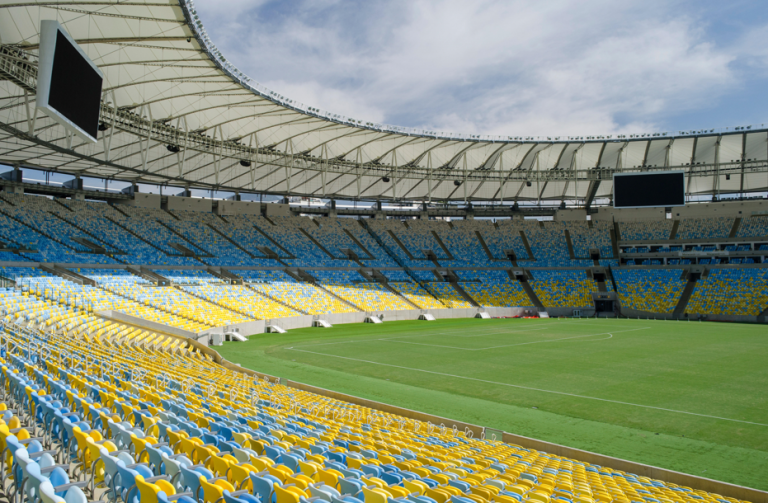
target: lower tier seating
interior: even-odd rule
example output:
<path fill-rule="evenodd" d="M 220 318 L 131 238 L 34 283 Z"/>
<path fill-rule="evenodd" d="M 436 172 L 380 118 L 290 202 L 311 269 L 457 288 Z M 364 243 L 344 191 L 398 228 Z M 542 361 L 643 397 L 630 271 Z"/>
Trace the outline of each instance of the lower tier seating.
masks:
<path fill-rule="evenodd" d="M 697 282 L 693 294 L 686 307 L 686 311 L 693 314 L 746 315 L 756 316 L 768 307 L 768 269 L 762 268 L 752 268 L 732 269 L 711 269 L 708 275 Z"/>
<path fill-rule="evenodd" d="M 658 313 L 673 313 L 688 280 L 681 279 L 683 271 L 679 269 L 650 269 L 646 270 L 634 269 L 613 269 L 613 275 L 618 287 L 618 295 L 622 307 Z"/>
<path fill-rule="evenodd" d="M 212 356 L 196 348 L 172 351 L 131 345 L 116 348 L 87 333 L 72 337 L 11 321 L 2 321 L 0 327 L 7 344 L 0 353 L 0 444 L 5 468 L 0 489 L 6 500 L 51 503 L 83 503 L 97 499 L 122 503 L 300 503 L 316 501 L 355 503 L 627 503 L 649 501 L 668 503 L 742 503 L 735 499 L 490 439 L 479 439 L 465 431 L 426 423 L 285 386 L 277 380 L 214 362 Z M 45 308 L 29 306 L 31 314 Z M 0 296 L 0 305 L 13 303 Z"/>

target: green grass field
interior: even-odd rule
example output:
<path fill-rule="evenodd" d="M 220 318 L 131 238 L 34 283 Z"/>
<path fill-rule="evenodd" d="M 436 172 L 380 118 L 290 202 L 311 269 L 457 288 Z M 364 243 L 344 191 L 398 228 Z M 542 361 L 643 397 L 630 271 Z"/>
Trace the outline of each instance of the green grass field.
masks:
<path fill-rule="evenodd" d="M 282 334 L 253 335 L 246 343 L 227 343 L 217 350 L 228 360 L 259 371 L 353 395 L 591 451 L 768 491 L 768 329 L 757 325 L 605 319 L 493 320 L 462 319 L 431 322 L 418 321 L 341 325 L 328 329 L 301 329 Z"/>

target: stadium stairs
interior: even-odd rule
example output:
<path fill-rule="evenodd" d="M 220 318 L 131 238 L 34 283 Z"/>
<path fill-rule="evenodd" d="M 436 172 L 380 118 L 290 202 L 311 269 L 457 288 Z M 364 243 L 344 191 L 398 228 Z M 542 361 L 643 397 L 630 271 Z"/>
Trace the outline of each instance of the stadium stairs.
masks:
<path fill-rule="evenodd" d="M 30 225 L 9 213 L 5 211 L 0 206 L 0 213 L 22 225 L 30 229 L 35 233 L 39 234 L 59 244 L 64 247 L 69 249 L 77 253 L 88 253 L 83 250 L 78 250 L 71 245 L 67 244 L 62 241 L 43 231 Z M 5 201 L 7 202 L 12 205 L 9 201 Z"/>
<path fill-rule="evenodd" d="M 693 293 L 696 286 L 697 276 L 686 271 L 688 281 L 675 308 L 673 312 L 673 317 L 680 319 L 684 316 L 686 307 Z"/>
<path fill-rule="evenodd" d="M 252 227 L 260 233 L 278 249 L 282 251 L 285 254 L 286 258 L 292 260 L 296 258 L 296 256 L 286 249 L 271 237 L 268 233 L 263 230 L 257 225 L 254 224 Z M 268 221 L 274 226 L 274 223 L 265 216 L 263 218 Z"/>
<path fill-rule="evenodd" d="M 259 295 L 272 301 L 304 315 L 308 315 L 308 312 L 296 306 L 287 303 L 279 299 L 257 289 L 246 283 L 243 283 L 245 287 Z"/>
<path fill-rule="evenodd" d="M 81 285 L 96 286 L 96 282 L 93 280 L 76 272 L 70 270 L 54 264 L 40 264 L 39 268 L 45 272 L 72 282 Z"/>
<path fill-rule="evenodd" d="M 680 220 L 679 219 L 675 219 L 673 223 L 673 225 L 670 231 L 669 240 L 673 240 L 676 239 L 678 229 L 680 224 Z"/>
<path fill-rule="evenodd" d="M 536 259 L 532 250 L 530 244 L 524 231 L 520 229 L 519 233 L 527 254 L 529 258 L 530 261 L 535 261 Z"/>
<path fill-rule="evenodd" d="M 355 304 L 352 302 L 336 294 L 325 287 L 306 271 L 299 269 L 297 273 L 291 274 L 287 268 L 285 273 L 288 273 L 299 280 L 312 284 L 316 288 L 347 305 L 360 312 L 366 312 L 368 310 Z"/>
<path fill-rule="evenodd" d="M 303 228 L 300 228 L 299 231 L 305 236 L 319 249 L 329 258 L 333 260 L 338 259 L 333 254 Z"/>
<path fill-rule="evenodd" d="M 454 271 L 448 270 L 446 278 L 455 291 L 467 302 L 474 307 L 483 307 L 473 299 L 459 284 L 460 279 Z M 433 271 L 438 278 L 442 279 L 437 271 Z"/>
<path fill-rule="evenodd" d="M 235 274 L 229 271 L 222 267 L 207 267 L 206 270 L 208 273 L 230 284 L 235 285 L 239 285 L 243 284 L 243 279 Z"/>
<path fill-rule="evenodd" d="M 161 275 L 153 270 L 143 266 L 128 266 L 126 270 L 132 274 L 148 281 L 158 286 L 168 286 L 172 284 L 171 280 Z"/>
<path fill-rule="evenodd" d="M 397 263 L 412 280 L 415 284 L 420 284 L 420 280 L 409 267 L 406 266 L 400 259 L 378 235 L 365 220 L 359 220 L 360 223 L 369 234 L 375 241 L 387 254 L 395 263 Z"/>
<path fill-rule="evenodd" d="M 453 256 L 436 231 L 431 231 L 431 233 L 434 238 L 442 249 L 448 258 L 448 260 L 452 260 L 451 261 L 455 260 L 454 256 Z"/>
<path fill-rule="evenodd" d="M 223 239 L 227 241 L 241 251 L 251 258 L 256 259 L 257 257 L 250 252 L 244 248 L 239 244 L 228 236 L 227 236 L 222 232 L 210 223 L 204 224 Z"/>
<path fill-rule="evenodd" d="M 521 286 L 527 295 L 534 307 L 541 311 L 546 311 L 546 308 L 540 300 L 535 292 L 528 282 L 529 277 L 526 270 L 525 272 L 526 276 L 520 279 L 513 275 L 512 271 L 508 271 L 509 278 L 514 281 L 519 281 Z"/>
<path fill-rule="evenodd" d="M 482 248 L 489 260 L 494 261 L 499 260 L 494 257 L 492 253 L 488 247 L 486 242 L 480 231 L 475 231 L 474 233 L 478 240 Z"/>
<path fill-rule="evenodd" d="M 408 299 L 398 291 L 390 286 L 386 276 L 377 270 L 373 270 L 371 274 L 369 274 L 365 271 L 360 269 L 359 274 L 370 281 L 374 281 L 381 285 L 385 289 L 399 298 L 414 309 L 421 309 L 420 307 Z"/>
<path fill-rule="evenodd" d="M 53 212 L 50 212 L 52 216 L 57 218 L 62 221 L 94 239 L 96 243 L 90 243 L 86 240 L 81 238 L 74 238 L 72 239 L 88 247 L 96 253 L 108 253 L 112 256 L 116 254 L 126 255 L 127 253 L 123 250 L 113 245 L 105 243 L 97 236 L 92 233 L 75 222 L 63 216 Z M 69 211 L 75 213 L 71 209 L 60 203 L 64 207 Z M 108 251 L 108 249 L 113 249 L 118 252 Z M 98 245 L 97 243 L 102 243 L 102 245 Z"/>
<path fill-rule="evenodd" d="M 375 260 L 375 257 L 367 247 L 361 242 L 347 229 L 343 229 L 343 232 L 362 250 L 367 254 L 367 259 L 371 260 Z"/>
<path fill-rule="evenodd" d="M 204 302 L 209 304 L 213 304 L 224 310 L 233 312 L 249 318 L 253 318 L 253 314 L 243 311 L 241 311 L 225 304 L 213 301 L 193 292 L 182 289 L 180 286 L 174 286 L 173 288 L 177 289 L 185 294 L 196 298 Z"/>
<path fill-rule="evenodd" d="M 738 231 L 741 224 L 742 218 L 734 218 L 734 222 L 729 234 L 728 238 L 733 238 L 737 237 Z"/>
<path fill-rule="evenodd" d="M 576 258 L 570 234 L 570 230 L 567 229 L 563 231 L 569 256 L 570 260 L 575 260 Z"/>
<path fill-rule="evenodd" d="M 203 245 L 196 244 L 191 241 L 167 224 L 159 219 L 154 220 L 160 225 L 164 227 L 180 239 L 182 243 L 169 243 L 169 245 L 180 251 L 182 251 L 184 256 L 189 256 L 194 258 L 203 264 L 206 264 L 201 258 L 212 258 L 215 256 L 201 246 Z M 194 251 L 194 249 L 202 250 L 205 254 L 199 254 Z M 186 243 L 192 247 L 191 249 L 183 244 Z M 177 216 L 173 215 L 177 220 L 179 220 Z"/>
<path fill-rule="evenodd" d="M 106 219 L 132 236 L 137 239 L 157 250 L 165 255 L 173 257 L 174 256 L 182 256 L 180 255 L 170 254 L 165 250 L 159 247 L 150 241 L 144 238 L 108 215 L 104 215 L 105 220 Z M 126 215 L 123 211 L 118 209 L 119 205 L 113 205 L 112 207 L 117 210 L 122 214 Z"/>

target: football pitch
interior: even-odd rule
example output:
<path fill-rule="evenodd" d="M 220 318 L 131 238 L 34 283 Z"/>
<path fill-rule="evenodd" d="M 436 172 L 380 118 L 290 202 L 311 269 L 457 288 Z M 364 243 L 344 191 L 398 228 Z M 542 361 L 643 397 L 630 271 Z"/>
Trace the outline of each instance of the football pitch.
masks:
<path fill-rule="evenodd" d="M 415 321 L 341 325 L 328 329 L 312 328 L 293 330 L 285 334 L 258 334 L 245 343 L 230 342 L 217 349 L 224 358 L 248 368 L 327 389 L 586 450 L 768 491 L 768 329 L 760 325 L 608 319 L 460 319 L 431 322 Z"/>

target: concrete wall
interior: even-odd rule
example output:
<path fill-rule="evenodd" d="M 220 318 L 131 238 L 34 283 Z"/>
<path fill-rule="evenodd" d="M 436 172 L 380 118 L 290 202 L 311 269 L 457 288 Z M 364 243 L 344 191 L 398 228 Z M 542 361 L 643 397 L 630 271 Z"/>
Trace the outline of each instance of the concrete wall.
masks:
<path fill-rule="evenodd" d="M 130 200 L 115 200 L 112 204 L 125 205 L 146 208 L 157 209 L 161 209 L 161 196 L 157 194 L 134 193 L 134 198 Z"/>
<path fill-rule="evenodd" d="M 383 322 L 395 321 L 416 320 L 423 313 L 433 314 L 437 319 L 472 318 L 480 311 L 488 312 L 491 317 L 508 317 L 525 315 L 525 310 L 537 310 L 533 307 L 508 307 L 506 308 L 473 308 L 451 309 L 407 310 L 377 311 L 369 311 L 373 315 L 384 315 Z M 314 316 L 310 315 L 271 319 L 264 324 L 276 325 L 287 330 L 311 327 Z M 362 323 L 368 314 L 361 312 L 354 312 L 350 313 L 343 313 L 318 315 L 317 318 L 327 321 L 332 325 L 352 323 Z"/>
<path fill-rule="evenodd" d="M 553 220 L 557 221 L 586 221 L 586 210 L 582 209 L 565 209 L 563 210 L 557 210 Z"/>
<path fill-rule="evenodd" d="M 291 216 L 290 206 L 286 204 L 271 203 L 265 205 L 265 214 L 267 217 L 280 216 Z"/>
<path fill-rule="evenodd" d="M 95 312 L 99 316 L 108 319 L 129 324 L 149 330 L 164 333 L 197 341 L 199 338 L 201 343 L 207 344 L 207 338 L 200 338 L 196 333 L 173 327 L 123 313 L 118 311 L 109 310 Z"/>
<path fill-rule="evenodd" d="M 747 217 L 753 214 L 768 214 L 768 201 L 762 200 L 749 201 L 723 202 L 701 204 L 692 204 L 682 207 L 674 207 L 671 211 L 673 219 L 692 218 L 701 218 L 721 216 L 732 217 Z M 665 208 L 617 209 L 609 207 L 600 207 L 597 213 L 592 215 L 592 219 L 596 221 L 601 220 L 625 222 L 657 220 L 665 219 Z"/>
<path fill-rule="evenodd" d="M 592 219 L 596 221 L 609 221 L 630 222 L 656 220 L 664 220 L 666 217 L 665 208 L 659 208 L 625 209 L 615 209 L 611 207 L 600 207 L 597 213 L 592 215 Z"/>
<path fill-rule="evenodd" d="M 170 211 L 185 211 L 212 212 L 212 200 L 208 199 L 188 197 L 168 196 L 165 208 Z"/>
<path fill-rule="evenodd" d="M 225 326 L 218 326 L 204 331 L 197 334 L 198 338 L 205 336 L 209 336 L 216 333 L 221 334 L 238 329 L 240 334 L 246 336 L 257 334 L 261 334 L 265 332 L 265 324 L 264 320 L 253 320 L 255 321 L 238 323 Z"/>
<path fill-rule="evenodd" d="M 573 316 L 573 312 L 576 308 L 581 310 L 581 317 L 589 317 L 595 315 L 595 310 L 594 306 L 586 306 L 584 307 L 548 307 L 544 310 L 549 314 L 550 317 L 561 317 L 559 316 L 569 317 Z"/>
<path fill-rule="evenodd" d="M 721 216 L 730 217 L 745 217 L 749 216 L 754 212 L 764 212 L 768 211 L 768 201 L 761 201 L 750 201 L 728 202 L 712 203 L 704 205 L 693 205 L 682 207 L 673 208 L 672 212 L 673 218 L 684 218 L 707 217 Z"/>
<path fill-rule="evenodd" d="M 217 209 L 217 214 L 222 215 L 261 215 L 261 203 L 257 202 L 223 200 L 218 202 Z"/>

